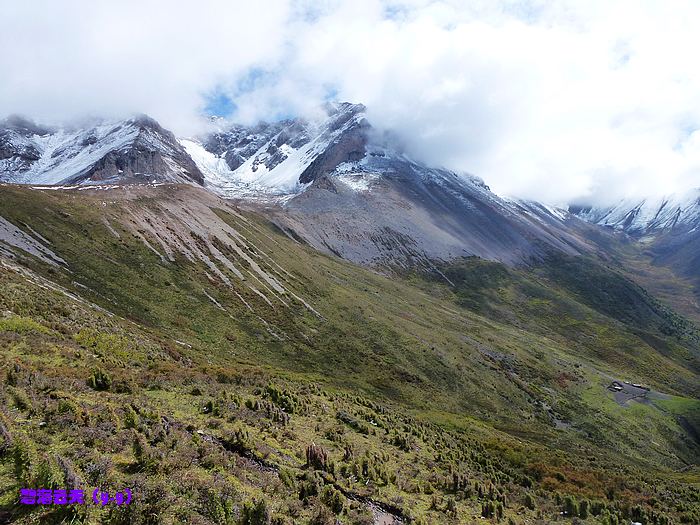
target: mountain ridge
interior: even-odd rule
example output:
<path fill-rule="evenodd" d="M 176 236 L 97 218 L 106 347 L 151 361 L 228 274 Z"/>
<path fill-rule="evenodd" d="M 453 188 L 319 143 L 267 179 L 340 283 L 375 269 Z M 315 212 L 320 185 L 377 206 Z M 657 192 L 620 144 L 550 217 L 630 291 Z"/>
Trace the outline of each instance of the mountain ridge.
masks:
<path fill-rule="evenodd" d="M 587 221 L 638 237 L 657 234 L 674 230 L 687 232 L 700 226 L 700 187 L 686 191 L 658 197 L 650 197 L 638 199 L 623 199 L 614 205 L 605 207 L 587 206 L 570 206 L 570 211 Z"/>
<path fill-rule="evenodd" d="M 0 180 L 38 184 L 125 184 L 137 182 L 180 182 L 201 185 L 219 195 L 268 210 L 282 229 L 302 238 L 316 248 L 362 264 L 391 267 L 432 266 L 432 261 L 474 255 L 511 264 L 525 264 L 553 249 L 575 254 L 593 250 L 584 238 L 566 228 L 565 221 L 572 218 L 550 208 L 499 198 L 477 177 L 428 166 L 407 156 L 391 136 L 377 132 L 366 119 L 366 107 L 360 104 L 326 104 L 326 117 L 313 120 L 291 119 L 248 127 L 218 123 L 218 129 L 200 137 L 179 140 L 145 115 L 119 123 L 103 123 L 88 129 L 69 132 L 31 127 L 31 123 L 22 124 L 23 135 L 6 123 L 6 135 L 0 137 L 8 158 L 0 162 Z M 31 154 L 23 154 L 22 145 L 31 149 Z M 31 135 L 36 128 L 45 135 Z"/>

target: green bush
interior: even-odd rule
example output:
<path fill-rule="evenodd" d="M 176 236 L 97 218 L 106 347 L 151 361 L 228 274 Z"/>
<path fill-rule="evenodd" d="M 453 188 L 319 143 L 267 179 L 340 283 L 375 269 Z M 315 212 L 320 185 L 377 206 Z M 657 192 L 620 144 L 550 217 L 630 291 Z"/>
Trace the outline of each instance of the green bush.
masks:
<path fill-rule="evenodd" d="M 244 503 L 241 514 L 240 525 L 270 525 L 270 513 L 267 507 L 267 505 L 264 499 L 260 499 L 260 500 Z"/>
<path fill-rule="evenodd" d="M 32 442 L 24 434 L 20 434 L 15 437 L 12 450 L 12 454 L 15 478 L 19 484 L 25 487 L 31 486 L 33 481 L 33 475 L 32 470 L 37 461 L 37 454 Z"/>
<path fill-rule="evenodd" d="M 125 411 L 124 424 L 125 428 L 129 428 L 136 429 L 139 423 L 139 416 L 131 406 L 127 405 Z"/>
<path fill-rule="evenodd" d="M 528 492 L 525 496 L 525 505 L 528 509 L 533 510 L 535 509 L 535 504 L 533 496 L 529 493 Z"/>
<path fill-rule="evenodd" d="M 161 459 L 156 449 L 148 444 L 145 439 L 141 434 L 136 434 L 132 446 L 132 450 L 137 464 L 140 470 L 152 473 L 157 472 L 160 464 Z"/>
<path fill-rule="evenodd" d="M 16 316 L 12 316 L 7 318 L 0 318 L 0 332 L 6 331 L 21 334 L 32 332 L 44 333 L 47 334 L 50 332 L 47 328 L 30 318 L 20 316 Z"/>
<path fill-rule="evenodd" d="M 567 516 L 571 517 L 578 516 L 579 512 L 579 507 L 575 497 L 571 496 L 565 496 L 563 504 L 563 510 Z"/>
<path fill-rule="evenodd" d="M 114 334 L 105 333 L 92 329 L 84 329 L 74 336 L 75 341 L 84 348 L 93 350 L 98 356 L 112 356 L 120 358 L 127 357 L 126 352 L 128 345 L 128 340 L 121 336 Z"/>
<path fill-rule="evenodd" d="M 580 502 L 579 507 L 579 517 L 583 519 L 587 519 L 589 515 L 590 504 L 588 500 L 585 499 Z"/>
<path fill-rule="evenodd" d="M 110 389 L 112 382 L 112 380 L 109 374 L 101 369 L 94 369 L 88 381 L 88 386 L 95 390 L 100 391 L 105 391 Z"/>
<path fill-rule="evenodd" d="M 321 501 L 327 506 L 336 514 L 340 514 L 343 510 L 346 501 L 345 496 L 331 485 L 327 485 L 322 489 L 320 497 Z"/>
<path fill-rule="evenodd" d="M 14 387 L 8 387 L 8 392 L 10 395 L 14 404 L 19 410 L 23 411 L 27 411 L 32 409 L 32 405 L 31 401 L 24 390 Z"/>

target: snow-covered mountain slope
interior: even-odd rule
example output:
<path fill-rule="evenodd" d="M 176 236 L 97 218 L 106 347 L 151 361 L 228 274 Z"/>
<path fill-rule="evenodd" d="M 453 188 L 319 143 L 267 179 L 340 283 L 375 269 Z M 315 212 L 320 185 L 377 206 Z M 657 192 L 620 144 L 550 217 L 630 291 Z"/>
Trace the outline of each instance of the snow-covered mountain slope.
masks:
<path fill-rule="evenodd" d="M 38 126 L 22 118 L 12 117 L 0 123 L 0 181 L 17 183 L 48 184 L 123 182 L 177 182 L 202 184 L 204 179 L 200 171 L 172 133 L 162 128 L 156 121 L 144 115 L 124 121 L 114 122 L 102 122 L 82 128 L 51 128 Z"/>
<path fill-rule="evenodd" d="M 652 235 L 671 230 L 682 230 L 689 231 L 700 225 L 700 188 L 690 191 L 663 197 L 634 200 L 626 199 L 611 207 L 604 208 L 572 206 L 569 210 L 581 218 L 590 222 L 615 229 L 624 231 L 635 236 Z"/>
<path fill-rule="evenodd" d="M 264 123 L 251 127 L 235 125 L 197 139 L 181 140 L 182 144 L 195 161 L 205 175 L 208 185 L 218 193 L 232 197 L 266 195 L 270 197 L 295 194 L 301 191 L 320 173 L 333 170 L 342 160 L 361 158 L 364 154 L 364 131 L 368 126 L 364 114 L 365 108 L 360 104 L 344 104 L 326 106 L 327 118 L 314 121 L 299 119 L 287 120 L 271 124 Z"/>

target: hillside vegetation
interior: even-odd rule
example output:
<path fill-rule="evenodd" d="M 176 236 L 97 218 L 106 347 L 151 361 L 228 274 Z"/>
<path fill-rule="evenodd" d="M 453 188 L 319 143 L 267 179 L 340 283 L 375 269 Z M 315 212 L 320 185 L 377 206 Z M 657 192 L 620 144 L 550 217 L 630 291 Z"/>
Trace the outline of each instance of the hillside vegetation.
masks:
<path fill-rule="evenodd" d="M 669 310 L 619 272 L 593 260 L 559 257 L 522 270 L 470 258 L 440 268 L 443 275 L 382 275 L 317 252 L 281 232 L 260 216 L 242 211 L 200 189 L 178 186 L 127 187 L 82 191 L 0 186 L 0 216 L 21 232 L 0 246 L 0 469 L 0 521 L 23 523 L 386 523 L 392 516 L 411 523 L 470 523 L 481 518 L 519 524 L 571 519 L 587 522 L 697 523 L 700 519 L 698 333 L 693 324 Z M 132 489 L 135 499 L 129 506 L 21 507 L 16 503 L 19 487 Z M 622 402 L 607 386 L 627 380 L 650 388 L 644 396 Z"/>

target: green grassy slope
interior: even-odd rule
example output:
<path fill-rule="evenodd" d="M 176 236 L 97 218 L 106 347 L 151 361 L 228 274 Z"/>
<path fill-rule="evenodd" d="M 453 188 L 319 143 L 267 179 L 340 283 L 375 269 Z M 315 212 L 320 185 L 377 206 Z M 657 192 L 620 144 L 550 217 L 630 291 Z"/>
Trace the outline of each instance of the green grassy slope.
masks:
<path fill-rule="evenodd" d="M 495 511 L 517 522 L 553 519 L 574 498 L 589 501 L 588 521 L 641 517 L 647 522 L 697 518 L 698 444 L 693 434 L 698 410 L 697 337 L 695 329 L 605 268 L 565 259 L 527 272 L 471 260 L 444 269 L 453 286 L 421 278 L 391 278 L 324 256 L 281 234 L 260 217 L 243 213 L 198 189 L 167 187 L 101 191 L 43 191 L 0 186 L 0 215 L 46 245 L 68 263 L 64 269 L 19 252 L 0 269 L 0 354 L 4 369 L 0 418 L 5 442 L 0 480 L 5 517 L 24 523 L 50 518 L 15 507 L 17 483 L 64 483 L 71 473 L 90 486 L 135 486 L 143 496 L 126 510 L 83 510 L 76 519 L 91 522 L 144 522 L 157 513 L 161 522 L 238 523 L 253 515 L 252 503 L 263 501 L 279 523 L 331 523 L 334 510 L 343 523 L 363 523 L 371 509 L 426 523 L 462 523 Z M 660 393 L 621 406 L 606 388 L 613 378 L 645 383 Z M 279 292 L 254 266 L 283 286 Z"/>

